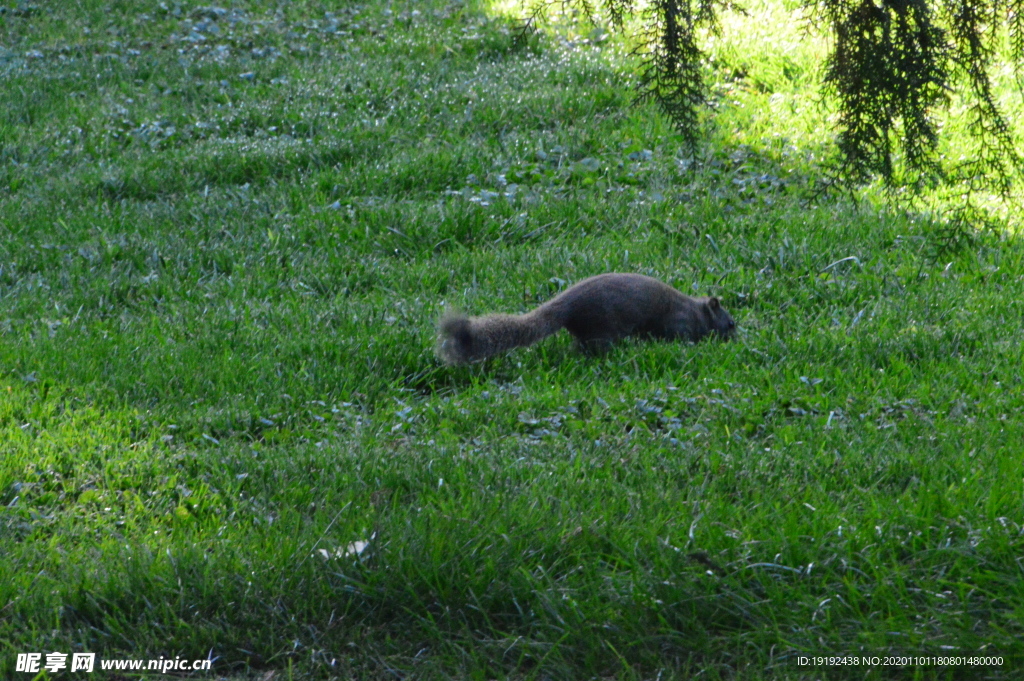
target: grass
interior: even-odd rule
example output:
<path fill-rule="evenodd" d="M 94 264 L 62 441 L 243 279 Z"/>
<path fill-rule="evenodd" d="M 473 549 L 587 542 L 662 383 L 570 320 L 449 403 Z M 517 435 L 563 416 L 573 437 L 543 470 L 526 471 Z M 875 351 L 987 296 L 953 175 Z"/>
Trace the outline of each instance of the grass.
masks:
<path fill-rule="evenodd" d="M 0 228 L 0 676 L 13 677 L 17 652 L 92 651 L 105 658 L 215 658 L 215 674 L 240 678 L 638 678 L 1013 678 L 1022 666 L 1022 406 L 1024 245 L 1008 231 L 951 241 L 936 217 L 829 200 L 806 202 L 828 141 L 827 113 L 812 103 L 816 47 L 768 6 L 752 22 L 777 21 L 778 52 L 744 37 L 715 51 L 717 122 L 696 160 L 653 108 L 631 105 L 631 63 L 617 40 L 587 45 L 570 22 L 545 38 L 517 44 L 507 20 L 483 7 L 439 2 L 347 4 L 250 0 L 223 9 L 168 2 L 9 3 L 1 15 Z M 527 310 L 573 282 L 607 270 L 656 275 L 687 292 L 720 295 L 741 326 L 737 343 L 624 343 L 600 358 L 578 355 L 565 334 L 479 365 L 445 369 L 433 358 L 434 323 L 447 304 L 474 313 Z M 799 655 L 1002 656 L 1000 666 L 836 667 L 798 664 Z"/>

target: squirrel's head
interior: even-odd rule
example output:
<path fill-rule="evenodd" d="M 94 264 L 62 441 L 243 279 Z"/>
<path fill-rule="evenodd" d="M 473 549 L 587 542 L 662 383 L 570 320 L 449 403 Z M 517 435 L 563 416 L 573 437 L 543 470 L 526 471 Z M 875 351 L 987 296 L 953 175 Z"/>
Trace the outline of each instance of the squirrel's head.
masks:
<path fill-rule="evenodd" d="M 700 297 L 696 298 L 688 298 L 686 306 L 678 310 L 666 320 L 665 333 L 667 337 L 677 337 L 696 342 L 711 336 L 726 340 L 730 339 L 735 333 L 736 324 L 727 311 L 722 307 L 719 299 L 715 297 Z"/>
<path fill-rule="evenodd" d="M 703 303 L 704 311 L 709 322 L 710 330 L 723 339 L 729 339 L 735 334 L 736 324 L 732 317 L 721 305 L 719 298 L 715 297 L 708 297 Z"/>

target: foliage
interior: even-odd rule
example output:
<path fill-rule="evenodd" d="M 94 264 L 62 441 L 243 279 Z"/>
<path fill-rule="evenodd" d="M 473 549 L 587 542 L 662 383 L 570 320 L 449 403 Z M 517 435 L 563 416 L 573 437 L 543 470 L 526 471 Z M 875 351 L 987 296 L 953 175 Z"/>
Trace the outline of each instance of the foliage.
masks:
<path fill-rule="evenodd" d="M 823 88 L 837 103 L 839 114 L 836 142 L 842 179 L 860 183 L 879 176 L 889 185 L 932 185 L 937 182 L 971 191 L 993 190 L 1008 198 L 1021 167 L 1012 127 L 997 103 L 990 75 L 998 58 L 1020 63 L 1024 56 L 1024 2 L 1001 0 L 939 2 L 930 0 L 807 0 L 804 7 L 814 24 L 827 27 L 831 48 L 823 68 Z M 533 19 L 554 5 L 575 7 L 593 21 L 603 12 L 621 30 L 627 16 L 640 13 L 643 23 L 635 49 L 641 60 L 640 97 L 655 99 L 676 124 L 691 146 L 696 143 L 700 104 L 707 99 L 702 64 L 708 58 L 699 46 L 700 29 L 717 33 L 719 13 L 735 5 L 721 0 L 656 0 L 647 4 L 629 0 L 540 0 L 532 4 Z M 950 161 L 941 158 L 936 112 L 948 105 L 955 92 L 968 98 L 969 129 L 978 142 L 979 153 L 970 159 Z"/>

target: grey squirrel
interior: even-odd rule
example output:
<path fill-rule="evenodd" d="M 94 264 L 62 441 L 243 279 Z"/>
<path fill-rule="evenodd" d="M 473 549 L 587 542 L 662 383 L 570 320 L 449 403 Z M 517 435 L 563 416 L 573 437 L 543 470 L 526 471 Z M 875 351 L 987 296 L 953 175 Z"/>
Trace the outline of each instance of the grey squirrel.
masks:
<path fill-rule="evenodd" d="M 691 297 L 656 279 L 644 275 L 625 273 L 607 273 L 588 278 L 572 286 L 530 312 L 520 315 L 496 314 L 474 317 L 448 312 L 440 320 L 437 353 L 442 362 L 450 365 L 474 362 L 517 347 L 528 346 L 565 327 L 585 350 L 601 349 L 626 336 L 646 336 L 669 339 L 684 339 L 695 342 L 712 334 L 726 340 L 734 334 L 735 322 L 716 297 Z"/>

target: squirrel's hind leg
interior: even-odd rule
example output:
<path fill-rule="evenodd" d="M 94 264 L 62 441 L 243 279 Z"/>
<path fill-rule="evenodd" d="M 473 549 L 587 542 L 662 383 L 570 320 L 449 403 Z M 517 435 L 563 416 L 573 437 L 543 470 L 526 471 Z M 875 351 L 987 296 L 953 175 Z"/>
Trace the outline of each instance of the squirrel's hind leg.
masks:
<path fill-rule="evenodd" d="M 613 337 L 605 336 L 598 336 L 585 338 L 581 337 L 575 337 L 574 345 L 582 354 L 594 356 L 601 355 L 609 351 L 618 339 Z"/>

